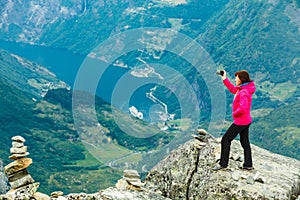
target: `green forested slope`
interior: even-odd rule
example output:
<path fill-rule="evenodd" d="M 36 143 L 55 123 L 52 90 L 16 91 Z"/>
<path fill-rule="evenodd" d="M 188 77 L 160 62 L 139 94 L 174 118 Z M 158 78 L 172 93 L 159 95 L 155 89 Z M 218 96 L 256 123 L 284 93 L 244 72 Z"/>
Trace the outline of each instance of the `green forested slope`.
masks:
<path fill-rule="evenodd" d="M 16 135 L 21 135 L 27 140 L 25 144 L 29 147 L 29 152 L 33 162 L 29 169 L 34 179 L 41 183 L 40 190 L 46 193 L 57 190 L 61 190 L 65 192 L 76 192 L 80 191 L 93 192 L 97 191 L 101 188 L 105 188 L 115 184 L 120 177 L 122 173 L 116 169 L 107 167 L 107 163 L 102 163 L 90 154 L 90 150 L 97 154 L 97 149 L 86 149 L 86 146 L 82 142 L 83 138 L 76 131 L 74 125 L 71 106 L 72 100 L 71 91 L 64 89 L 50 90 L 44 99 L 35 102 L 30 99 L 27 94 L 10 85 L 7 84 L 0 80 L 0 93 L 4 95 L 1 99 L 0 116 L 0 131 L 3 136 L 0 140 L 0 144 L 4 147 L 0 151 L 0 156 L 7 165 L 10 161 L 8 158 L 11 145 L 11 138 Z M 106 135 L 100 140 L 112 141 L 110 145 L 119 146 L 119 150 L 123 149 L 126 154 L 142 151 L 155 150 L 161 143 L 169 141 L 174 136 L 164 133 L 159 133 L 151 137 L 145 138 L 140 138 L 131 136 L 123 132 L 116 124 L 111 110 L 111 106 L 97 98 L 96 105 L 99 123 L 106 129 Z M 93 145 L 97 147 L 97 140 L 100 136 L 91 132 L 90 140 L 94 142 Z M 135 128 L 142 129 L 146 126 L 145 122 L 135 120 Z M 119 158 L 112 150 L 107 156 Z M 121 114 L 125 121 L 128 120 L 129 114 Z M 142 158 L 137 158 L 131 161 L 136 163 Z M 92 129 L 92 125 L 87 125 Z M 116 154 L 122 154 L 120 151 Z"/>
<path fill-rule="evenodd" d="M 55 74 L 54 74 L 45 68 L 35 63 L 25 59 L 17 55 L 11 53 L 7 51 L 0 49 L 0 73 L 1 77 L 4 82 L 9 84 L 26 93 L 32 97 L 37 99 L 41 98 L 45 94 L 47 90 L 57 88 L 68 88 L 67 84 L 57 78 Z"/>
<path fill-rule="evenodd" d="M 64 89 L 55 90 L 51 91 L 52 98 L 63 103 L 56 103 L 48 97 L 41 99 L 40 95 L 41 89 L 51 89 L 44 86 L 44 83 L 53 82 L 61 82 L 52 75 L 37 65 L 22 58 L 17 59 L 7 52 L 1 51 L 0 58 L 0 92 L 1 96 L 0 101 L 0 131 L 1 135 L 0 142 L 1 147 L 0 152 L 0 157 L 3 161 L 5 165 L 11 162 L 8 158 L 11 145 L 11 138 L 16 135 L 21 135 L 26 139 L 26 143 L 30 156 L 33 160 L 33 164 L 28 169 L 35 181 L 40 182 L 40 191 L 50 194 L 54 190 L 63 190 L 64 192 L 89 191 L 96 191 L 100 188 L 111 186 L 119 177 L 118 172 L 108 168 L 90 155 L 80 140 L 73 123 L 71 108 L 71 91 Z M 33 80 L 42 84 L 30 85 L 28 80 Z M 36 99 L 32 97 L 40 97 Z"/>
<path fill-rule="evenodd" d="M 280 154 L 292 157 L 300 160 L 300 126 L 299 119 L 300 105 L 300 101 L 288 105 L 282 106 L 279 108 L 273 110 L 267 115 L 263 117 L 259 117 L 255 119 L 251 128 L 251 140 L 256 144 L 264 148 Z"/>
<path fill-rule="evenodd" d="M 34 102 L 22 91 L 4 82 L 1 77 L 0 82 L 0 92 L 2 96 L 0 100 L 1 105 L 0 110 L 0 129 L 1 135 L 0 144 L 2 147 L 0 151 L 0 157 L 6 165 L 12 161 L 8 159 L 9 153 L 9 149 L 11 146 L 11 137 L 18 135 L 23 136 L 26 140 L 25 145 L 28 145 L 29 157 L 33 159 L 33 163 L 28 169 L 32 176 L 36 181 L 41 183 L 40 188 L 41 192 L 49 193 L 56 190 L 61 190 L 65 192 L 86 191 L 96 191 L 100 188 L 108 187 L 116 181 L 119 177 L 118 172 L 112 170 L 104 166 L 95 159 L 89 155 L 82 143 L 78 139 L 78 135 L 74 129 L 72 119 L 71 112 L 65 109 L 60 105 L 56 105 L 43 100 L 38 102 Z M 81 159 L 83 164 L 77 164 Z"/>
<path fill-rule="evenodd" d="M 269 2 L 263 1 L 230 1 L 226 8 L 219 13 L 206 24 L 202 28 L 203 33 L 199 34 L 199 41 L 207 50 L 217 63 L 224 65 L 226 69 L 230 74 L 233 79 L 234 72 L 241 69 L 248 69 L 252 76 L 258 85 L 258 91 L 257 95 L 259 98 L 258 107 L 269 107 L 273 105 L 277 107 L 279 102 L 294 101 L 298 99 L 294 97 L 299 96 L 300 60 L 299 54 L 300 50 L 300 34 L 299 30 L 300 26 L 298 18 L 300 11 L 292 1 Z"/>

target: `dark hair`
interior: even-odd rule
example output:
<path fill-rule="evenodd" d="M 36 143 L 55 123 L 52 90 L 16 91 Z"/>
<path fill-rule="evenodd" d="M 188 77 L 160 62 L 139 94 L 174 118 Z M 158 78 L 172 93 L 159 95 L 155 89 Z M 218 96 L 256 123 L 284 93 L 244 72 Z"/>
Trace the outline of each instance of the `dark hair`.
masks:
<path fill-rule="evenodd" d="M 241 71 L 237 71 L 235 74 L 235 76 L 238 76 L 242 83 L 242 84 L 247 82 L 251 82 L 252 80 L 250 78 L 249 73 L 245 70 L 239 70 Z"/>

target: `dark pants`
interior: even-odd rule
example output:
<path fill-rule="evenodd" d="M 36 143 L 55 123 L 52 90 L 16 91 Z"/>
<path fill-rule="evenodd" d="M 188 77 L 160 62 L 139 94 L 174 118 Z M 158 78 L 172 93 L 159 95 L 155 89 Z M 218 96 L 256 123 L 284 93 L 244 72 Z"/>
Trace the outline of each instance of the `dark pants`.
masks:
<path fill-rule="evenodd" d="M 220 163 L 219 163 L 222 167 L 226 167 L 228 166 L 230 150 L 231 141 L 238 135 L 238 132 L 240 135 L 240 143 L 244 150 L 244 162 L 243 166 L 246 167 L 252 167 L 252 160 L 251 149 L 249 139 L 249 130 L 250 124 L 248 125 L 241 125 L 243 126 L 232 124 L 228 129 L 225 134 L 222 138 L 221 143 L 221 156 Z"/>

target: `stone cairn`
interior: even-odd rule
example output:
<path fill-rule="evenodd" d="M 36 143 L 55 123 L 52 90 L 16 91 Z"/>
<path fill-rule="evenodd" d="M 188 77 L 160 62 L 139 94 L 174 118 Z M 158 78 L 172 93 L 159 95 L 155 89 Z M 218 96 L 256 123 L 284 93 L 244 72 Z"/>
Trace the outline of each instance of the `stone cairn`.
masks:
<path fill-rule="evenodd" d="M 32 158 L 26 158 L 29 154 L 27 151 L 27 146 L 24 146 L 25 139 L 20 136 L 13 136 L 12 139 L 12 146 L 10 149 L 11 156 L 8 157 L 13 160 L 15 160 L 4 167 L 5 174 L 8 176 L 8 180 L 12 189 L 4 195 L 9 199 L 30 199 L 36 192 L 39 186 L 38 182 L 35 183 L 34 180 L 28 172 L 27 169 L 32 163 Z"/>
<path fill-rule="evenodd" d="M 145 184 L 141 182 L 140 176 L 136 170 L 124 170 L 123 174 L 123 178 L 119 180 L 118 181 L 116 184 L 116 188 L 120 190 L 134 190 L 141 191 L 142 189 L 141 187 Z"/>
<path fill-rule="evenodd" d="M 197 139 L 195 140 L 199 142 L 195 143 L 195 144 L 198 148 L 202 148 L 200 147 L 206 146 L 206 145 L 208 141 L 208 135 L 206 131 L 207 130 L 201 129 L 197 129 L 196 134 L 194 134 L 191 136 L 195 138 L 193 139 Z"/>

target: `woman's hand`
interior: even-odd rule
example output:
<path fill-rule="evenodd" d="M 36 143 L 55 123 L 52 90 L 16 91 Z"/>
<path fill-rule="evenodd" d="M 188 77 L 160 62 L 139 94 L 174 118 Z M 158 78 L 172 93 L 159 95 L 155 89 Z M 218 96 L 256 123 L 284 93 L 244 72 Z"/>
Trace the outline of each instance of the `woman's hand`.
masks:
<path fill-rule="evenodd" d="M 224 74 L 223 72 L 223 76 L 221 76 L 222 80 L 225 80 L 226 78 L 226 72 L 227 71 L 223 70 Z"/>

